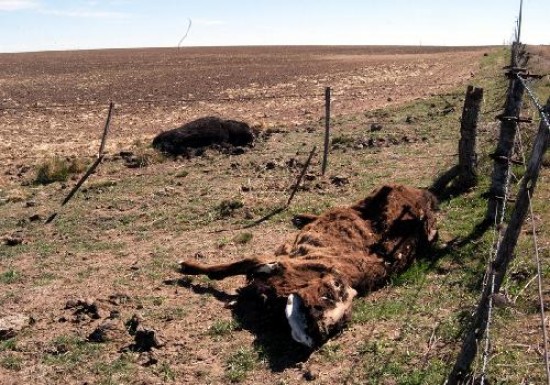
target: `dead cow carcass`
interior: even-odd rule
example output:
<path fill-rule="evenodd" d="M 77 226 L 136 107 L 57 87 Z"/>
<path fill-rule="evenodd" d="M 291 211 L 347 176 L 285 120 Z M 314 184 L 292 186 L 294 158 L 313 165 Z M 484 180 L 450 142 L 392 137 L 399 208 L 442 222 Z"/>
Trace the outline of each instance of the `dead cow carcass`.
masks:
<path fill-rule="evenodd" d="M 350 207 L 332 209 L 319 216 L 302 216 L 301 220 L 307 223 L 298 234 L 292 243 L 284 244 L 270 257 L 249 258 L 233 263 L 208 266 L 191 261 L 181 262 L 181 273 L 193 275 L 204 274 L 214 280 L 236 275 L 246 275 L 248 280 L 247 293 L 251 290 L 272 304 L 278 304 L 280 312 L 285 312 L 294 340 L 310 347 L 317 346 L 343 327 L 350 318 L 352 299 L 358 294 L 364 294 L 380 286 L 392 275 L 407 268 L 419 252 L 433 242 L 436 234 L 434 211 L 436 200 L 429 191 L 398 185 L 386 185 L 374 191 L 370 196 Z"/>
<path fill-rule="evenodd" d="M 214 145 L 225 146 L 248 146 L 252 144 L 254 140 L 254 133 L 251 127 L 247 123 L 231 120 L 226 120 L 215 117 L 205 117 L 187 123 L 180 127 L 167 131 L 161 133 L 154 138 L 152 146 L 160 151 L 173 155 L 178 155 L 187 154 L 190 149 L 202 148 Z"/>

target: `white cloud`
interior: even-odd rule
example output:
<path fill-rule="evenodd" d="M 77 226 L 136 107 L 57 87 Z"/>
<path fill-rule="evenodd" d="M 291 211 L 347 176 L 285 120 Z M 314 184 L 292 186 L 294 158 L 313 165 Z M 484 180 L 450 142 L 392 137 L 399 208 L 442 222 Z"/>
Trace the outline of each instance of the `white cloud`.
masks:
<path fill-rule="evenodd" d="M 39 4 L 38 5 L 37 1 L 31 0 L 0 0 L 0 11 L 14 11 L 28 9 L 37 8 Z"/>

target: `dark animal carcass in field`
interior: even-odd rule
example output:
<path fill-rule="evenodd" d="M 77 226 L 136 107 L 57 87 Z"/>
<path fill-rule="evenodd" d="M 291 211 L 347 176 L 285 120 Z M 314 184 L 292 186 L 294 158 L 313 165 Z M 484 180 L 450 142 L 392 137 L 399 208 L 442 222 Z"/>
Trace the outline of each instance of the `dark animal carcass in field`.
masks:
<path fill-rule="evenodd" d="M 371 195 L 352 206 L 332 209 L 319 216 L 306 215 L 301 217 L 301 223 L 306 223 L 292 242 L 281 246 L 273 255 L 244 259 L 237 262 L 210 266 L 190 261 L 180 262 L 181 273 L 192 275 L 204 274 L 214 280 L 236 275 L 245 275 L 249 284 L 239 292 L 249 295 L 250 291 L 261 297 L 280 313 L 285 312 L 294 340 L 310 347 L 317 346 L 342 329 L 351 316 L 352 299 L 358 294 L 364 294 L 378 287 L 387 281 L 389 277 L 406 269 L 418 255 L 430 245 L 436 237 L 434 212 L 436 200 L 429 191 L 398 185 L 386 185 L 374 191 Z"/>
<path fill-rule="evenodd" d="M 162 152 L 173 155 L 187 155 L 191 149 L 203 148 L 215 145 L 223 147 L 233 147 L 252 146 L 255 136 L 251 127 L 246 123 L 238 121 L 221 119 L 217 117 L 204 117 L 185 124 L 178 128 L 163 132 L 156 136 L 153 141 L 153 147 Z"/>

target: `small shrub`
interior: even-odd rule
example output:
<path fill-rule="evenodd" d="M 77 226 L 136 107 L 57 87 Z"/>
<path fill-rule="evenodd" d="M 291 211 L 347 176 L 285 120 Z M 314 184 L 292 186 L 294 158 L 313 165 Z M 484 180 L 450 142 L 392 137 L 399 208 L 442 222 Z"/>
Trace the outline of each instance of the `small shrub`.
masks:
<path fill-rule="evenodd" d="M 16 356 L 13 354 L 8 354 L 0 360 L 0 366 L 6 369 L 14 371 L 21 371 L 23 366 L 23 361 L 21 357 Z"/>
<path fill-rule="evenodd" d="M 251 233 L 250 233 L 247 232 L 236 235 L 233 239 L 233 243 L 234 242 L 237 244 L 244 245 L 250 242 L 253 238 L 253 234 Z"/>
<path fill-rule="evenodd" d="M 9 351 L 15 351 L 17 348 L 16 340 L 13 338 L 0 342 L 0 352 Z"/>
<path fill-rule="evenodd" d="M 55 182 L 65 182 L 71 175 L 83 172 L 87 166 L 86 162 L 79 158 L 65 158 L 55 157 L 47 160 L 37 168 L 34 184 L 39 184 L 46 185 Z"/>
<path fill-rule="evenodd" d="M 223 218 L 230 216 L 237 210 L 243 207 L 244 205 L 245 204 L 241 201 L 237 200 L 224 200 L 217 206 L 217 210 L 220 217 Z"/>
<path fill-rule="evenodd" d="M 1 274 L 0 275 L 0 283 L 7 284 L 11 284 L 19 282 L 22 278 L 20 273 L 18 271 L 10 269 Z"/>

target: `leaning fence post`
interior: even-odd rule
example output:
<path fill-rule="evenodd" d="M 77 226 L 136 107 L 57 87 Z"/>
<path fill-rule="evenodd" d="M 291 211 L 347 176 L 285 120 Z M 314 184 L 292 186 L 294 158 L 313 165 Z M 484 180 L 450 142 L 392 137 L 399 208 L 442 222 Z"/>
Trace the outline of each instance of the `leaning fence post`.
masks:
<path fill-rule="evenodd" d="M 331 102 L 331 88 L 326 86 L 325 93 L 325 130 L 324 145 L 324 149 L 322 165 L 322 175 L 325 175 L 327 167 L 328 159 L 329 146 L 330 134 L 330 124 Z"/>
<path fill-rule="evenodd" d="M 61 208 L 67 204 L 72 198 L 78 190 L 89 177 L 95 170 L 103 160 L 105 156 L 104 150 L 109 129 L 111 121 L 112 113 L 114 107 L 114 103 L 110 102 L 108 113 L 101 140 L 97 158 L 77 183 L 71 190 L 65 198 L 61 204 Z M 49 216 L 45 222 L 45 224 L 51 223 L 57 216 L 59 212 L 55 212 Z"/>
<path fill-rule="evenodd" d="M 481 103 L 483 99 L 483 89 L 469 85 L 467 89 L 461 122 L 461 138 L 459 144 L 459 167 L 458 184 L 463 188 L 469 188 L 477 185 L 477 156 L 476 152 L 477 128 Z"/>

